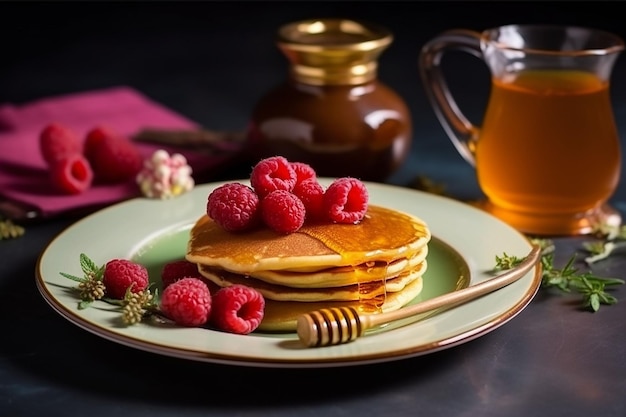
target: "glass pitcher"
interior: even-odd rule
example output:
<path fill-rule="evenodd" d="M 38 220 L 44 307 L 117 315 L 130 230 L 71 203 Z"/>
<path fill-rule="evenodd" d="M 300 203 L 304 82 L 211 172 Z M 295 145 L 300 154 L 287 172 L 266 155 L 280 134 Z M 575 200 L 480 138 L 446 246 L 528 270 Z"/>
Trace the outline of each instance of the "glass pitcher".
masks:
<path fill-rule="evenodd" d="M 622 221 L 618 213 L 606 204 L 617 187 L 621 168 L 620 142 L 614 118 L 609 92 L 611 72 L 617 57 L 624 47 L 623 41 L 612 33 L 581 27 L 533 25 L 510 25 L 479 32 L 467 30 L 450 30 L 437 36 L 426 44 L 421 51 L 419 65 L 426 92 L 438 118 L 456 148 L 466 161 L 475 166 L 478 182 L 487 199 L 483 207 L 522 232 L 538 235 L 568 235 L 589 233 L 600 223 L 618 224 Z M 449 50 L 461 50 L 482 59 L 491 71 L 491 90 L 481 127 L 474 125 L 462 114 L 448 88 L 441 67 L 442 56 Z"/>

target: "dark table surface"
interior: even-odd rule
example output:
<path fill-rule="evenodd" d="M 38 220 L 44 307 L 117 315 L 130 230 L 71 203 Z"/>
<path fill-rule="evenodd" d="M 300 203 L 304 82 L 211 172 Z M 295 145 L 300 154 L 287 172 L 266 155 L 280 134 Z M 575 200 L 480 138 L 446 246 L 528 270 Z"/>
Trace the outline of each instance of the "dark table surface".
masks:
<path fill-rule="evenodd" d="M 325 369 L 269 369 L 207 364 L 162 356 L 119 345 L 82 330 L 55 313 L 40 296 L 34 282 L 35 261 L 51 239 L 81 217 L 70 216 L 25 224 L 25 236 L 0 242 L 0 417 L 24 417 L 48 415 L 69 416 L 257 416 L 315 415 L 334 416 L 370 415 L 485 416 L 626 416 L 626 301 L 602 307 L 596 314 L 579 310 L 576 296 L 564 296 L 540 290 L 529 306 L 505 326 L 461 346 L 410 359 L 381 364 Z M 273 43 L 274 32 L 281 24 L 304 18 L 333 16 L 363 18 L 388 26 L 397 38 L 381 58 L 379 78 L 400 93 L 409 105 L 414 123 L 412 154 L 389 183 L 406 186 L 419 174 L 444 184 L 455 199 L 480 197 L 472 168 L 462 160 L 444 134 L 428 104 L 420 84 L 416 64 L 420 45 L 442 30 L 459 27 L 478 30 L 507 23 L 556 23 L 592 26 L 626 35 L 623 16 L 613 3 L 592 2 L 524 3 L 503 2 L 363 3 L 132 2 L 0 3 L 2 45 L 0 72 L 0 102 L 23 103 L 43 97 L 126 84 L 213 130 L 237 130 L 244 127 L 255 100 L 285 76 L 286 62 Z M 469 60 L 452 69 L 458 75 L 481 81 L 458 82 L 458 103 L 478 121 L 486 94 L 487 71 L 479 62 Z M 626 142 L 626 62 L 622 56 L 615 66 L 612 88 L 615 114 L 622 140 Z M 617 254 L 591 267 L 599 275 L 626 278 L 626 258 Z M 562 265 L 589 237 L 556 237 L 556 265 Z M 622 181 L 611 203 L 624 214 L 626 210 L 626 184 Z M 247 168 L 234 166 L 219 174 L 221 178 L 239 178 Z M 613 292 L 618 299 L 626 298 L 626 287 Z"/>

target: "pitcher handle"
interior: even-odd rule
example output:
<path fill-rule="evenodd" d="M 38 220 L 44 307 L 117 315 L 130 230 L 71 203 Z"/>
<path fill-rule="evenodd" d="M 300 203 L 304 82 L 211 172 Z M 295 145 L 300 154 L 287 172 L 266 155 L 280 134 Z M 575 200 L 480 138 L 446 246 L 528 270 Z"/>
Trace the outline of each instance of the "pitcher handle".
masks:
<path fill-rule="evenodd" d="M 480 45 L 481 34 L 470 30 L 454 29 L 442 33 L 431 40 L 422 47 L 419 57 L 419 68 L 426 93 L 438 119 L 457 150 L 465 160 L 473 166 L 475 165 L 475 142 L 478 136 L 479 128 L 470 122 L 460 110 L 449 89 L 441 69 L 440 62 L 445 52 L 451 50 L 462 50 L 483 60 L 483 55 Z"/>

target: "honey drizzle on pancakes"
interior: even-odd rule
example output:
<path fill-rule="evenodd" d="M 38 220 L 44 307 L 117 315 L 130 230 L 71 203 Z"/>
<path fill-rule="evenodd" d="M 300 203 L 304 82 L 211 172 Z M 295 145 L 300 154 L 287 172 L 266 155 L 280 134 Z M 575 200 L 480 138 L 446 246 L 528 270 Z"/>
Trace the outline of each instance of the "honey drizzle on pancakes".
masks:
<path fill-rule="evenodd" d="M 417 235 L 428 236 L 425 226 L 421 227 L 409 218 L 406 214 L 377 206 L 371 206 L 363 219 L 360 223 L 346 227 L 328 229 L 322 225 L 315 225 L 305 228 L 302 232 L 314 237 L 342 256 L 347 264 L 356 265 L 362 263 L 363 252 L 367 252 L 367 258 L 376 258 L 386 263 L 386 267 L 397 258 L 397 253 L 392 256 L 384 253 L 381 249 L 406 248 L 406 242 L 411 241 Z M 385 278 L 375 280 L 363 280 L 358 282 L 359 304 L 361 312 L 379 313 L 386 299 L 387 291 Z"/>
<path fill-rule="evenodd" d="M 363 252 L 367 252 L 366 258 L 373 258 L 389 262 L 397 258 L 399 252 L 389 253 L 389 249 L 401 248 L 400 250 L 407 248 L 407 243 L 423 237 L 429 236 L 426 226 L 416 223 L 414 219 L 403 213 L 377 206 L 370 206 L 363 220 L 357 224 L 351 225 L 340 225 L 330 228 L 326 224 L 310 225 L 301 228 L 299 232 L 307 234 L 322 242 L 326 246 L 342 256 L 348 264 L 352 265 L 356 262 L 363 263 Z"/>
<path fill-rule="evenodd" d="M 227 269 L 244 274 L 266 269 L 279 269 L 294 270 L 307 267 L 314 269 L 321 267 L 351 265 L 372 260 L 389 262 L 401 256 L 410 257 L 422 248 L 430 238 L 430 233 L 426 225 L 416 218 L 403 213 L 377 206 L 370 205 L 364 218 L 359 224 L 306 224 L 296 232 L 286 235 L 281 235 L 267 228 L 263 228 L 243 233 L 231 233 L 226 231 L 204 214 L 192 228 L 187 257 L 191 262 L 222 266 Z M 306 258 L 306 265 L 299 264 Z"/>

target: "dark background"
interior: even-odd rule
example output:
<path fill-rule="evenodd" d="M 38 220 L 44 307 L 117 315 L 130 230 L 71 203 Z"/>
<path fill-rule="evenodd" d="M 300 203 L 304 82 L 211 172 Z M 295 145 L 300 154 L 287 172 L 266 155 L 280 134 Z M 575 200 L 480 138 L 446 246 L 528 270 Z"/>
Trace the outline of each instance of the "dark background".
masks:
<path fill-rule="evenodd" d="M 444 1 L 422 2 L 324 2 L 239 2 L 23 2 L 0 2 L 1 26 L 0 102 L 24 103 L 37 98 L 120 85 L 132 86 L 153 99 L 214 130 L 239 130 L 245 127 L 252 108 L 260 96 L 286 77 L 287 63 L 273 41 L 279 25 L 297 20 L 321 17 L 344 17 L 368 20 L 389 27 L 396 39 L 380 58 L 379 79 L 397 91 L 406 101 L 412 114 L 414 127 L 413 151 L 403 167 L 389 180 L 393 183 L 406 184 L 420 174 L 446 185 L 448 192 L 460 198 L 472 196 L 479 192 L 476 185 L 456 186 L 456 179 L 473 175 L 473 169 L 459 156 L 439 125 L 422 89 L 417 68 L 417 56 L 422 45 L 441 31 L 452 28 L 483 29 L 510 23 L 552 23 L 591 26 L 626 36 L 626 23 L 620 2 L 488 2 L 456 2 Z M 446 64 L 455 74 L 450 80 L 452 91 L 464 91 L 458 103 L 470 119 L 479 124 L 489 88 L 487 67 L 472 56 L 448 54 Z M 612 90 L 615 97 L 626 96 L 626 58 L 620 57 L 614 69 Z M 616 105 L 615 110 L 623 140 L 626 140 L 626 107 Z M 448 167 L 445 172 L 438 168 L 445 163 Z"/>
<path fill-rule="evenodd" d="M 603 307 L 597 315 L 580 312 L 570 298 L 552 297 L 543 290 L 513 323 L 463 346 L 404 361 L 343 369 L 280 370 L 201 364 L 152 354 L 103 340 L 69 323 L 52 312 L 37 293 L 32 276 L 37 256 L 57 233 L 73 222 L 69 219 L 57 219 L 28 226 L 25 237 L 0 242 L 0 328 L 0 417 L 60 416 L 281 416 L 336 415 L 373 416 L 581 416 L 622 417 L 624 412 L 624 295 L 621 288 L 618 306 Z M 404 97 L 414 118 L 413 154 L 391 182 L 406 183 L 419 174 L 441 181 L 458 197 L 477 194 L 472 171 L 447 139 L 424 95 L 417 69 L 417 58 L 421 45 L 441 31 L 453 28 L 482 29 L 510 23 L 560 23 L 596 27 L 626 36 L 626 16 L 617 2 L 130 2 L 0 2 L 0 103 L 20 104 L 44 97 L 126 84 L 213 130 L 238 130 L 244 128 L 253 105 L 262 94 L 286 77 L 286 61 L 273 42 L 278 26 L 295 20 L 319 17 L 363 18 L 386 26 L 395 34 L 395 41 L 381 57 L 379 78 Z M 480 121 L 490 79 L 486 67 L 472 56 L 450 56 L 447 65 L 454 76 L 451 88 L 465 92 L 459 103 L 468 116 Z M 622 140 L 626 144 L 626 57 L 621 57 L 613 69 L 614 108 Z M 623 276 L 624 259 L 617 256 L 594 269 L 601 276 Z M 556 265 L 563 265 L 572 252 L 580 248 L 580 239 L 559 239 Z M 626 184 L 621 183 L 620 199 L 613 204 L 626 214 Z"/>

